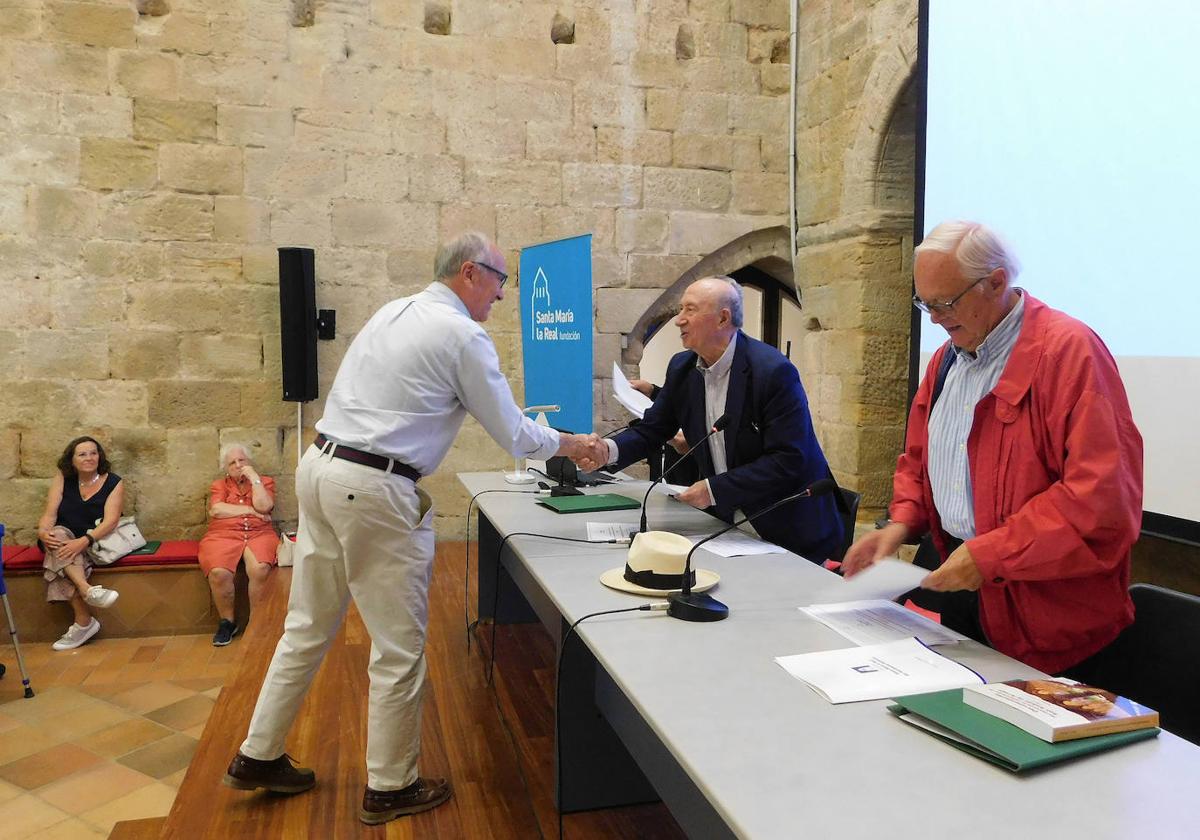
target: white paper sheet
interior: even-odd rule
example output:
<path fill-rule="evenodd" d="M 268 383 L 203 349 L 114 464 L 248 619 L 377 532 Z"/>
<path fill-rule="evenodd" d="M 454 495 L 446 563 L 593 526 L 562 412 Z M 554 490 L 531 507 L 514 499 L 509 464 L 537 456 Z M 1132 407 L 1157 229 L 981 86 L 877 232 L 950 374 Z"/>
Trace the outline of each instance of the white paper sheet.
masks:
<path fill-rule="evenodd" d="M 629 381 L 617 364 L 613 362 L 613 380 L 614 396 L 622 405 L 639 419 L 643 418 L 645 410 L 654 403 L 650 398 L 633 388 Z"/>
<path fill-rule="evenodd" d="M 821 696 L 833 703 L 855 702 L 931 692 L 984 683 L 983 678 L 969 669 L 933 651 L 913 638 L 888 643 L 774 658 L 776 662 L 794 677 L 804 682 Z"/>
<path fill-rule="evenodd" d="M 894 558 L 885 558 L 851 578 L 836 577 L 813 597 L 811 604 L 832 603 L 880 599 L 890 600 L 918 586 L 929 571 Z"/>
<path fill-rule="evenodd" d="M 701 550 L 706 550 L 723 557 L 745 556 L 781 553 L 786 553 L 786 549 L 762 540 L 740 530 L 734 529 L 704 544 Z M 694 544 L 708 535 L 688 536 Z"/>
<path fill-rule="evenodd" d="M 912 637 L 916 637 L 927 645 L 952 644 L 968 638 L 902 606 L 888 600 L 865 600 L 834 604 L 813 605 L 799 609 L 856 644 L 869 645 Z"/>
<path fill-rule="evenodd" d="M 637 524 L 594 522 L 587 522 L 587 539 L 594 541 L 614 539 L 620 540 L 629 539 L 638 528 Z"/>
<path fill-rule="evenodd" d="M 672 484 L 664 482 L 655 485 L 654 492 L 668 496 L 673 498 L 688 489 L 687 486 Z"/>

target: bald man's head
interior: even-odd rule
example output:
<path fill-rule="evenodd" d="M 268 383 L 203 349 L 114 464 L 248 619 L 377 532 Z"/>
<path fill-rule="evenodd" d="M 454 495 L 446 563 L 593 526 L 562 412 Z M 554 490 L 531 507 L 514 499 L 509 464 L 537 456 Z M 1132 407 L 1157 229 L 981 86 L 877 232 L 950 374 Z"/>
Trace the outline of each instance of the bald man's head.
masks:
<path fill-rule="evenodd" d="M 679 327 L 684 347 L 698 353 L 707 365 L 718 360 L 741 325 L 743 316 L 742 291 L 740 285 L 730 277 L 719 276 L 705 278 L 692 283 L 685 291 L 681 301 L 680 312 L 674 323 Z"/>

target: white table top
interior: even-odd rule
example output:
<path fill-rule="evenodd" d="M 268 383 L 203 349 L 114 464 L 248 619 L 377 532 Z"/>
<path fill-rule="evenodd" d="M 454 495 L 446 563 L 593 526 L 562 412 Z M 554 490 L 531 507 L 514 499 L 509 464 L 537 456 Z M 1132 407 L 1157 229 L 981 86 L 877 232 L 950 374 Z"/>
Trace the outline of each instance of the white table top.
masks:
<path fill-rule="evenodd" d="M 1086 838 L 1200 838 L 1200 748 L 1165 732 L 1155 739 L 1019 777 L 953 748 L 887 714 L 887 700 L 832 706 L 773 662 L 775 656 L 846 647 L 851 643 L 797 609 L 832 573 L 792 554 L 722 558 L 699 550 L 692 562 L 719 572 L 722 581 L 712 594 L 731 608 L 728 620 L 712 623 L 684 623 L 659 612 L 601 616 L 580 624 L 577 632 L 671 753 L 737 834 L 749 838 L 943 838 L 955 833 L 968 838 L 1011 838 L 1065 830 Z M 625 565 L 625 547 L 591 546 L 520 536 L 508 542 L 569 622 L 595 611 L 633 606 L 652 600 L 608 589 L 598 581 L 603 570 Z M 587 521 L 638 522 L 638 510 L 560 515 L 535 504 L 535 498 L 499 493 L 480 496 L 478 503 L 501 534 L 524 531 L 585 538 Z M 979 672 L 990 681 L 1033 676 L 1040 673 L 975 642 L 939 647 L 939 651 Z M 718 520 L 656 493 L 648 507 L 650 528 L 696 533 L 719 528 Z M 459 477 L 472 494 L 485 489 L 514 489 L 497 473 L 467 473 Z M 633 481 L 589 491 L 622 493 L 640 500 L 648 484 Z"/>

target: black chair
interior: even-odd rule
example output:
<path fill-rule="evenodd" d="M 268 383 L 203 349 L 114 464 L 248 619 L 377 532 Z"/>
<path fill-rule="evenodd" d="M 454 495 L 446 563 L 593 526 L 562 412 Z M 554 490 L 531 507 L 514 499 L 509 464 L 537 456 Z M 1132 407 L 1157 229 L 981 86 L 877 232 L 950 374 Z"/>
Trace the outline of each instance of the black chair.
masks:
<path fill-rule="evenodd" d="M 861 494 L 843 487 L 839 487 L 844 501 L 844 509 L 839 506 L 843 527 L 843 539 L 833 560 L 841 561 L 854 540 L 855 529 L 858 509 L 861 499 Z"/>
<path fill-rule="evenodd" d="M 1114 644 L 1117 650 L 1096 675 L 1096 685 L 1158 710 L 1162 727 L 1196 744 L 1200 743 L 1200 597 L 1149 584 L 1136 584 L 1130 587 L 1130 594 L 1135 606 L 1135 621 Z"/>

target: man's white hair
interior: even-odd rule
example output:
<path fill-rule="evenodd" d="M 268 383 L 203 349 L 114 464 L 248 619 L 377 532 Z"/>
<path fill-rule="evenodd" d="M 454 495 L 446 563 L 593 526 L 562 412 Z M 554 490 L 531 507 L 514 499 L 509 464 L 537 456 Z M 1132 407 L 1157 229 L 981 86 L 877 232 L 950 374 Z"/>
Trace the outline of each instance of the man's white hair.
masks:
<path fill-rule="evenodd" d="M 966 279 L 972 280 L 983 277 L 998 268 L 1005 268 L 1010 284 L 1020 273 L 1020 263 L 1000 235 L 985 225 L 976 222 L 953 220 L 938 224 L 915 249 L 915 254 L 930 251 L 954 255 Z"/>
<path fill-rule="evenodd" d="M 464 262 L 476 262 L 485 261 L 492 244 L 490 239 L 484 234 L 477 231 L 470 231 L 459 235 L 439 248 L 435 258 L 434 275 L 439 281 L 456 276 Z"/>
<path fill-rule="evenodd" d="M 731 321 L 734 327 L 739 329 L 743 326 L 744 314 L 744 296 L 742 287 L 734 278 L 723 275 L 715 275 L 704 279 L 719 281 L 725 283 L 729 288 L 722 302 L 723 306 L 729 308 L 731 315 Z"/>
<path fill-rule="evenodd" d="M 252 460 L 250 447 L 240 442 L 230 442 L 223 445 L 220 450 L 219 457 L 219 469 L 223 471 L 227 466 L 230 454 L 236 450 L 241 450 L 248 460 Z"/>

